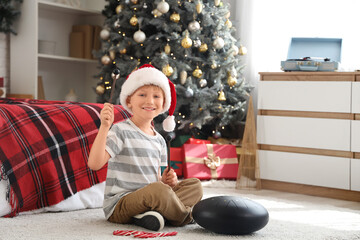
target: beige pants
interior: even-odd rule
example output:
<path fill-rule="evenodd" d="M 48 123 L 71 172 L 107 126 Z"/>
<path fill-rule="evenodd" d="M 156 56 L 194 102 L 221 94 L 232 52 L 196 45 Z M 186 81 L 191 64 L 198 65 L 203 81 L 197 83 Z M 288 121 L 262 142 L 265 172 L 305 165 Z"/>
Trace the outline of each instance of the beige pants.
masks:
<path fill-rule="evenodd" d="M 153 183 L 146 186 L 121 198 L 117 204 L 113 213 L 108 220 L 111 222 L 126 224 L 127 223 L 131 223 L 132 217 L 138 214 L 151 210 L 159 212 L 160 214 L 174 226 L 182 226 L 187 224 L 193 219 L 190 213 L 193 206 L 201 200 L 203 194 L 201 182 L 195 178 L 189 178 L 181 181 L 173 188 L 161 182 Z"/>

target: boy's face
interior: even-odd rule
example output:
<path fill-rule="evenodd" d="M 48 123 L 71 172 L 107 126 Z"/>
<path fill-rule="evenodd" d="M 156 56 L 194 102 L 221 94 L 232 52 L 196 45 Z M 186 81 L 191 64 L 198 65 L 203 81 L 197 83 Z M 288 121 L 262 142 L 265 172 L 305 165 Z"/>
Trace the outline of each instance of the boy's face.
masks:
<path fill-rule="evenodd" d="M 130 96 L 128 97 L 127 104 L 128 108 L 132 111 L 134 116 L 139 116 L 148 119 L 153 119 L 163 111 L 164 101 L 164 95 L 163 91 L 160 87 L 151 85 L 147 85 L 139 88 Z"/>

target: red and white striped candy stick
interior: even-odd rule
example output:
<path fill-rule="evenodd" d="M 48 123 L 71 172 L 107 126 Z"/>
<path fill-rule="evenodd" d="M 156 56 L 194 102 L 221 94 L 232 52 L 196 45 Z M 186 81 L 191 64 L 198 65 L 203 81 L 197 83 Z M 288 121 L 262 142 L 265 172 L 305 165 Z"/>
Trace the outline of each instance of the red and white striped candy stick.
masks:
<path fill-rule="evenodd" d="M 120 236 L 129 236 L 133 235 L 134 238 L 151 238 L 160 237 L 173 236 L 177 235 L 177 231 L 165 233 L 156 233 L 140 231 L 130 230 L 117 230 L 113 232 L 113 235 Z"/>
<path fill-rule="evenodd" d="M 143 232 L 145 233 L 135 234 L 134 237 L 137 238 L 151 238 L 160 237 L 173 236 L 177 235 L 177 232 L 160 233 L 155 233 Z"/>
<path fill-rule="evenodd" d="M 130 230 L 117 230 L 113 232 L 113 235 L 122 236 L 128 236 L 136 234 L 140 233 L 138 232 L 140 231 Z"/>

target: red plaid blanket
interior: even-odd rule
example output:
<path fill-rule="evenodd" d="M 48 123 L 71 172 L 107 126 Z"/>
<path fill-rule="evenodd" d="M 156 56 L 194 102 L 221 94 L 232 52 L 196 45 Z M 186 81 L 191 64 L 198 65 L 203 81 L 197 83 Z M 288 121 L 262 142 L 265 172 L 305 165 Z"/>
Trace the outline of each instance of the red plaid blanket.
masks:
<path fill-rule="evenodd" d="M 88 154 L 97 133 L 97 129 L 100 125 L 99 113 L 102 108 L 103 104 L 87 103 L 72 103 L 59 101 L 0 99 L 0 179 L 9 179 L 10 187 L 7 197 L 12 209 L 10 216 L 14 216 L 19 212 L 31 210 L 53 205 L 82 190 L 104 181 L 106 177 L 106 167 L 94 172 L 87 167 Z M 128 118 L 129 114 L 120 106 L 115 106 L 115 122 Z"/>

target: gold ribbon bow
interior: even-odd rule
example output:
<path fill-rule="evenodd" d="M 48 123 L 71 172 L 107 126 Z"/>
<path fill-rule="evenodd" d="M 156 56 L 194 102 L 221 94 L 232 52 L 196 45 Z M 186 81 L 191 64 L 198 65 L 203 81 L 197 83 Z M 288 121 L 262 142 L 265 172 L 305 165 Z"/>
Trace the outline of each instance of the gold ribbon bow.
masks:
<path fill-rule="evenodd" d="M 213 170 L 217 170 L 215 169 L 220 166 L 220 157 L 215 155 L 214 153 L 209 153 L 207 157 L 204 157 L 204 164 L 209 168 Z"/>

